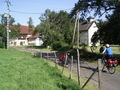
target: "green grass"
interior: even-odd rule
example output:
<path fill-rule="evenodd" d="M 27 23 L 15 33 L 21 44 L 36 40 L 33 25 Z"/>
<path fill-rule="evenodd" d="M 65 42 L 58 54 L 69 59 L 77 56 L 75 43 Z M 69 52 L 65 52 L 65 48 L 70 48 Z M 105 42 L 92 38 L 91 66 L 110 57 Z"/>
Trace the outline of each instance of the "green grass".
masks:
<path fill-rule="evenodd" d="M 80 89 L 76 82 L 70 80 L 64 76 L 62 76 L 59 70 L 51 66 L 47 63 L 46 64 L 45 60 L 33 57 L 31 54 L 15 50 L 15 49 L 6 50 L 4 49 L 0 49 L 0 90 L 80 90 Z"/>
<path fill-rule="evenodd" d="M 91 82 L 90 82 L 85 86 L 84 90 L 98 90 L 97 86 Z M 70 70 L 67 68 L 65 68 L 62 74 L 68 78 L 70 77 Z M 72 80 L 75 80 L 73 81 L 78 82 L 78 78 L 76 73 L 74 72 L 72 72 Z M 82 87 L 87 80 L 86 78 L 81 78 L 80 81 Z M 48 62 L 50 66 L 55 67 L 55 63 L 54 63 L 50 61 L 46 61 Z M 57 67 L 62 73 L 63 67 L 62 66 L 57 65 Z"/>

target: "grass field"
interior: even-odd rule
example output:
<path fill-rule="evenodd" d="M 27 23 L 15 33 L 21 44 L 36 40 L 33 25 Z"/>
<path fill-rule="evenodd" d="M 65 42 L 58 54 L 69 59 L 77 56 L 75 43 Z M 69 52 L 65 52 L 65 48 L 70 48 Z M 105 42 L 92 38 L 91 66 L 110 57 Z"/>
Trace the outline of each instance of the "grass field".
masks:
<path fill-rule="evenodd" d="M 31 54 L 15 50 L 15 49 L 6 50 L 4 49 L 0 49 L 0 90 L 81 90 L 77 84 L 77 83 L 61 75 L 61 74 L 58 69 L 55 68 L 50 66 L 42 59 L 33 57 Z"/>

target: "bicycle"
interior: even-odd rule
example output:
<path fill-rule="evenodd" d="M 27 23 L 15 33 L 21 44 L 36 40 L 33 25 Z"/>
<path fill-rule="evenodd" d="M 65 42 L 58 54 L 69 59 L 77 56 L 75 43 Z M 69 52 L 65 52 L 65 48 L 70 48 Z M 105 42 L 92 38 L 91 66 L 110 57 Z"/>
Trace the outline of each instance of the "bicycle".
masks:
<path fill-rule="evenodd" d="M 104 64 L 102 71 L 103 71 L 105 67 L 106 67 L 108 71 L 110 74 L 114 74 L 116 71 L 116 66 L 118 66 L 118 60 L 116 59 L 112 59 L 114 58 L 106 60 L 104 56 L 102 59 L 103 66 Z"/>

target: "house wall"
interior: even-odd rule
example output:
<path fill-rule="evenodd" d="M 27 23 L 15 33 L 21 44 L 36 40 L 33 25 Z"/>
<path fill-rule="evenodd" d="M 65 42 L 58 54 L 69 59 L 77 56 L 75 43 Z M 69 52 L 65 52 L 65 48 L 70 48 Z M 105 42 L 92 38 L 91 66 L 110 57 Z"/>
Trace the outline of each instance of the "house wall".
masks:
<path fill-rule="evenodd" d="M 98 28 L 96 24 L 94 22 L 89 29 L 88 32 L 88 46 L 92 46 L 92 44 L 91 39 L 94 33 L 97 32 Z M 99 42 L 96 44 L 99 45 Z"/>
<path fill-rule="evenodd" d="M 88 31 L 82 31 L 84 32 L 80 32 L 80 45 L 88 45 Z"/>
<path fill-rule="evenodd" d="M 36 46 L 41 46 L 43 43 L 43 41 L 39 38 L 38 38 L 35 40 Z"/>
<path fill-rule="evenodd" d="M 28 43 L 26 39 L 22 40 L 18 39 L 14 40 L 11 40 L 10 42 L 10 46 L 24 46 L 28 45 Z"/>
<path fill-rule="evenodd" d="M 31 45 L 40 46 L 44 43 L 43 42 L 40 38 L 35 38 L 37 39 L 32 39 L 28 40 L 28 45 Z"/>

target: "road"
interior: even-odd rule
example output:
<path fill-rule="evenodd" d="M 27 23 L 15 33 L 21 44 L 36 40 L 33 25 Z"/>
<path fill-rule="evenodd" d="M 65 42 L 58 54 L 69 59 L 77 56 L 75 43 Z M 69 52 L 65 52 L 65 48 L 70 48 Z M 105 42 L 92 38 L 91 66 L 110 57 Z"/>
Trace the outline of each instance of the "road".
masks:
<path fill-rule="evenodd" d="M 102 81 L 101 79 L 102 83 L 102 89 L 100 90 L 120 90 L 120 72 L 115 72 L 115 74 L 110 74 L 107 72 L 102 72 Z M 81 73 L 80 71 L 81 76 L 87 79 L 88 79 L 95 69 L 96 69 L 97 65 L 98 64 L 93 63 L 95 64 L 93 64 L 86 62 L 81 62 L 81 68 L 80 69 Z M 49 58 L 53 57 L 54 54 L 49 52 L 45 52 L 35 49 L 23 48 L 18 49 L 21 50 L 33 53 L 34 54 L 40 54 L 41 56 L 41 52 L 43 57 L 49 56 Z M 98 73 L 97 73 L 92 77 L 91 81 L 97 85 L 98 83 Z M 77 66 L 75 62 L 73 66 L 73 71 L 76 72 L 77 72 Z"/>

